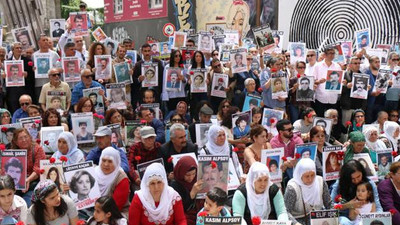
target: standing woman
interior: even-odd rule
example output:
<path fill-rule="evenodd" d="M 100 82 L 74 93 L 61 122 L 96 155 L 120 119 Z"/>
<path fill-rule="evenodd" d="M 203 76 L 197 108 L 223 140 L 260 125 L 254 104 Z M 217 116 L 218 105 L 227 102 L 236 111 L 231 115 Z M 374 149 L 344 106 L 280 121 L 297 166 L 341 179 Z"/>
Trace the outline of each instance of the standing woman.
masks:
<path fill-rule="evenodd" d="M 152 163 L 145 171 L 141 185 L 141 189 L 135 193 L 129 211 L 129 225 L 154 225 L 158 224 L 167 225 L 187 225 L 187 224 L 180 195 L 172 188 L 168 184 L 166 173 L 163 165 L 159 163 Z"/>
<path fill-rule="evenodd" d="M 65 132 L 60 133 L 58 137 L 58 151 L 53 154 L 52 157 L 56 159 L 60 159 L 61 156 L 65 156 L 68 160 L 67 159 L 66 165 L 70 165 L 82 162 L 85 160 L 83 152 L 79 149 L 77 144 L 76 139 L 72 133 L 63 131 Z"/>
<path fill-rule="evenodd" d="M 195 110 L 198 106 L 199 102 L 203 100 L 208 100 L 208 97 L 206 92 L 204 93 L 190 93 L 190 114 L 193 118 L 193 115 L 195 115 Z M 191 69 L 206 69 L 205 62 L 204 54 L 200 51 L 195 51 L 195 52 L 191 60 Z M 209 81 L 205 76 L 204 79 L 206 79 L 207 87 L 209 82 Z"/>
<path fill-rule="evenodd" d="M 176 50 L 174 48 L 171 52 L 170 57 L 170 61 L 169 65 L 166 65 L 164 69 L 164 83 L 162 87 L 162 100 L 167 102 L 168 110 L 169 111 L 170 111 L 174 110 L 178 103 L 178 102 L 187 100 L 186 99 L 186 94 L 185 89 L 187 81 L 186 77 L 186 70 L 184 70 L 183 65 L 183 59 L 180 50 Z M 169 68 L 179 69 L 181 70 L 179 74 L 178 75 L 178 80 L 177 82 L 181 81 L 182 86 L 181 86 L 180 90 L 166 90 L 167 74 Z"/>
<path fill-rule="evenodd" d="M 261 220 L 270 220 L 289 221 L 282 193 L 279 189 L 279 187 L 271 182 L 268 168 L 266 165 L 259 162 L 252 163 L 252 165 L 247 176 L 246 183 L 241 184 L 235 192 L 232 203 L 233 216 L 241 216 L 246 221 L 248 225 L 252 225 L 252 217 L 260 217 Z"/>
<path fill-rule="evenodd" d="M 60 195 L 59 191 L 56 185 L 53 181 L 49 180 L 42 180 L 36 187 L 32 196 L 32 205 L 29 210 L 27 222 L 28 225 L 58 225 L 62 224 L 71 225 L 76 225 L 78 221 L 78 212 L 74 203 L 72 199 L 65 195 Z"/>
<path fill-rule="evenodd" d="M 31 197 L 34 189 L 36 185 L 39 181 L 40 169 L 40 160 L 46 159 L 46 157 L 43 148 L 33 140 L 28 131 L 24 128 L 20 128 L 16 130 L 15 129 L 12 141 L 11 149 L 27 149 L 27 170 L 26 189 L 21 192 L 17 192 L 26 202 L 29 207 L 31 203 Z"/>
<path fill-rule="evenodd" d="M 19 221 L 26 223 L 27 215 L 27 211 L 28 211 L 26 203 L 22 198 L 15 194 L 15 184 L 13 178 L 8 175 L 0 176 L 0 216 L 1 214 L 0 220 L 0 224 L 13 224 Z"/>
<path fill-rule="evenodd" d="M 89 49 L 89 60 L 87 61 L 86 68 L 91 70 L 94 74 L 96 72 L 94 55 L 106 55 L 106 49 L 103 43 L 97 42 L 93 42 Z M 108 83 L 108 80 L 99 79 L 98 82 L 102 84 L 107 83 Z M 109 63 L 111 63 L 110 61 Z"/>
<path fill-rule="evenodd" d="M 296 222 L 306 225 L 310 225 L 309 214 L 314 210 L 330 209 L 332 203 L 327 183 L 323 179 L 322 177 L 316 174 L 316 167 L 314 161 L 309 158 L 304 158 L 299 160 L 295 168 L 293 178 L 288 182 L 284 197 L 287 211 L 296 219 Z"/>

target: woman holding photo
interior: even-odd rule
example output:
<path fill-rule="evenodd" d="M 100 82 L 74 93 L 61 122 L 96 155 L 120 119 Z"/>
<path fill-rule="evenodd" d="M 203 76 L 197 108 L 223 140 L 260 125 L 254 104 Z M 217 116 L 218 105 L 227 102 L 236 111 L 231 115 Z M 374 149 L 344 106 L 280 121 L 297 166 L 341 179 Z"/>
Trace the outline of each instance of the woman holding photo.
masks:
<path fill-rule="evenodd" d="M 105 114 L 104 125 L 117 124 L 121 125 L 120 126 L 121 139 L 124 140 L 125 140 L 125 119 L 121 112 L 117 109 L 108 109 Z"/>
<path fill-rule="evenodd" d="M 60 157 L 64 156 L 68 159 L 65 165 L 70 165 L 82 162 L 84 161 L 84 155 L 82 151 L 78 147 L 77 142 L 73 134 L 69 132 L 63 132 L 59 134 L 57 142 L 58 144 L 58 151 L 53 154 L 52 157 L 56 159 L 60 159 Z"/>
<path fill-rule="evenodd" d="M 53 108 L 49 108 L 43 113 L 42 118 L 42 123 L 43 127 L 62 126 L 64 127 L 64 130 L 69 131 L 69 128 L 67 124 L 61 122 L 61 116 L 59 112 L 55 109 Z"/>

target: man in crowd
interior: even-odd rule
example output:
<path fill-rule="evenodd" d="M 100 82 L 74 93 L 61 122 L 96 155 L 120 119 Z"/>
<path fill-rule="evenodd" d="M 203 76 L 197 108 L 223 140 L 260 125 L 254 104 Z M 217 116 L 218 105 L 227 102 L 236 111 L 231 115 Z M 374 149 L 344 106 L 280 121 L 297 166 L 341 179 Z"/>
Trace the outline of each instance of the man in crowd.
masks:
<path fill-rule="evenodd" d="M 385 103 L 385 94 L 381 94 L 379 90 L 373 90 L 374 85 L 375 87 L 376 78 L 377 78 L 380 66 L 380 58 L 376 56 L 371 56 L 369 59 L 369 68 L 364 72 L 370 76 L 369 80 L 369 84 L 372 88 L 369 90 L 368 95 L 367 103 L 366 118 L 366 123 L 370 123 L 376 119 L 376 118 L 377 113 L 379 117 L 378 112 L 384 109 Z M 389 85 L 391 85 L 393 81 L 389 80 Z"/>
<path fill-rule="evenodd" d="M 90 69 L 85 69 L 81 71 L 81 81 L 74 86 L 76 87 L 73 88 L 71 100 L 71 104 L 74 108 L 75 112 L 77 108 L 77 104 L 79 100 L 79 99 L 83 97 L 83 90 L 85 89 L 97 87 L 101 87 L 103 89 L 99 91 L 99 94 L 103 96 L 104 103 L 108 101 L 105 97 L 105 88 L 101 84 L 96 81 L 93 80 L 94 76 L 91 71 Z"/>
<path fill-rule="evenodd" d="M 153 114 L 150 110 L 150 109 L 145 107 L 141 107 L 138 115 L 140 119 L 146 121 L 146 124 L 149 126 L 153 127 L 157 135 L 156 141 L 162 144 L 165 142 L 165 131 L 163 123 L 159 120 L 155 118 L 154 118 Z"/>
<path fill-rule="evenodd" d="M 124 63 L 128 63 L 128 59 L 126 57 L 126 49 L 124 46 L 120 45 L 119 45 L 117 49 L 116 57 L 112 60 L 112 64 L 113 68 L 116 64 Z M 131 98 L 131 85 L 126 85 L 126 97 L 129 102 L 130 102 Z M 111 83 L 117 83 L 116 75 L 114 71 L 115 70 L 112 70 L 112 74 Z M 129 76 L 126 77 L 128 77 L 133 75 L 133 69 L 129 69 Z M 125 71 L 124 72 L 120 72 L 124 74 L 127 72 Z M 126 67 L 122 67 L 120 68 L 124 68 Z"/>
<path fill-rule="evenodd" d="M 86 64 L 86 63 L 88 59 L 89 54 L 87 50 L 85 49 L 84 48 L 84 41 L 82 36 L 77 36 L 74 38 L 74 42 L 76 47 L 76 56 L 82 61 Z"/>
<path fill-rule="evenodd" d="M 385 110 L 388 111 L 395 109 L 398 109 L 398 104 L 400 96 L 400 88 L 396 87 L 389 87 L 386 93 L 386 99 L 385 106 Z M 390 52 L 392 53 L 389 53 L 388 62 L 388 66 L 389 66 L 391 71 L 396 72 L 398 71 L 394 71 L 394 69 L 399 64 L 400 56 L 395 52 Z"/>
<path fill-rule="evenodd" d="M 317 54 L 316 50 L 310 49 L 307 51 L 306 58 L 308 62 L 306 65 L 305 75 L 306 74 L 308 76 L 312 76 L 313 74 L 314 66 L 316 65 L 317 59 Z"/>
<path fill-rule="evenodd" d="M 309 100 L 314 98 L 314 92 L 310 87 L 310 82 L 309 78 L 305 77 L 301 77 L 303 78 L 300 78 L 300 84 L 299 89 L 297 93 L 298 98 L 301 99 Z"/>
<path fill-rule="evenodd" d="M 13 114 L 12 121 L 12 123 L 16 123 L 19 119 L 23 118 L 27 118 L 28 116 L 27 111 L 26 113 L 27 107 L 27 106 L 32 104 L 32 98 L 28 95 L 23 95 L 19 98 L 19 102 L 20 108 L 16 110 Z"/>
<path fill-rule="evenodd" d="M 190 124 L 188 129 L 190 134 L 190 136 L 192 143 L 196 143 L 196 124 L 205 123 L 211 123 L 211 116 L 213 115 L 213 111 L 209 106 L 205 105 L 201 107 L 199 113 L 199 121 L 197 121 L 194 123 Z"/>

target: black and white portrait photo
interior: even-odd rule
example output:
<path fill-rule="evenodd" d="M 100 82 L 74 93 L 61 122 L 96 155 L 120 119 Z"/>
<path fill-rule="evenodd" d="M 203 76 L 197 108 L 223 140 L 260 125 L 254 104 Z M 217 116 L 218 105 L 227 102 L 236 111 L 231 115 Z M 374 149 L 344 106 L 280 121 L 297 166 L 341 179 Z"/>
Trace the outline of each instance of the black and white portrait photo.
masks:
<path fill-rule="evenodd" d="M 310 76 L 306 76 L 298 79 L 298 87 L 296 91 L 296 100 L 299 101 L 313 101 L 314 99 L 314 77 Z"/>
<path fill-rule="evenodd" d="M 366 99 L 367 99 L 368 95 L 368 89 L 369 79 L 369 75 L 363 74 L 353 74 L 352 87 L 352 91 L 350 95 L 351 98 Z"/>
<path fill-rule="evenodd" d="M 62 33 L 63 35 L 65 31 L 65 19 L 52 19 L 48 22 L 50 22 L 50 32 L 51 38 L 55 39 L 61 37 Z"/>

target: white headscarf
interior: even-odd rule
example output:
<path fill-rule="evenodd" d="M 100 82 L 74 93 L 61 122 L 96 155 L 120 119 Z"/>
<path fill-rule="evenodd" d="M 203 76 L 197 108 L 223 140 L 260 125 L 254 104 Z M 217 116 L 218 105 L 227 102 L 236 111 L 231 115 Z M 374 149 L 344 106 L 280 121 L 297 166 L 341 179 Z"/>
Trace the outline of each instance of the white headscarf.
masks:
<path fill-rule="evenodd" d="M 68 159 L 66 163 L 66 165 L 69 165 L 77 163 L 78 163 L 85 158 L 81 150 L 78 149 L 78 146 L 75 138 L 73 134 L 69 132 L 63 132 L 61 133 L 60 133 L 57 140 L 63 139 L 67 142 L 68 148 L 69 149 L 67 154 L 65 155 L 64 155 L 59 151 L 55 152 L 52 157 L 58 159 L 62 156 L 66 156 Z"/>
<path fill-rule="evenodd" d="M 386 121 L 384 124 L 383 131 L 384 129 L 384 135 L 391 143 L 394 151 L 397 151 L 398 147 L 398 141 L 400 137 L 395 138 L 393 137 L 396 130 L 396 129 L 400 128 L 399 124 L 395 122 L 391 121 Z"/>
<path fill-rule="evenodd" d="M 375 131 L 379 136 L 379 132 L 378 129 L 374 126 L 368 126 L 363 128 L 363 132 L 362 133 L 364 134 L 366 141 L 366 147 L 370 150 L 376 151 L 377 150 L 385 149 L 387 148 L 385 144 L 381 140 L 377 139 L 375 142 L 371 142 L 369 139 L 371 135 L 371 133 Z"/>
<path fill-rule="evenodd" d="M 141 189 L 136 192 L 145 210 L 145 213 L 148 217 L 149 222 L 157 224 L 166 224 L 170 217 L 173 213 L 173 207 L 176 201 L 182 200 L 180 196 L 173 188 L 171 188 L 168 184 L 166 173 L 163 165 L 159 163 L 153 163 L 147 167 L 143 176 L 141 183 Z M 150 192 L 149 187 L 150 182 L 154 179 L 161 180 L 164 184 L 164 188 L 160 200 L 159 205 L 157 206 Z"/>
<path fill-rule="evenodd" d="M 271 209 L 270 204 L 269 193 L 269 189 L 273 183 L 271 181 L 268 167 L 266 165 L 259 162 L 254 162 L 250 168 L 247 177 L 246 181 L 247 199 L 247 203 L 251 213 L 251 217 L 258 216 L 262 219 L 268 219 Z M 258 194 L 256 193 L 254 184 L 259 178 L 267 175 L 268 179 L 268 183 L 264 193 Z"/>
<path fill-rule="evenodd" d="M 221 126 L 217 125 L 213 125 L 209 128 L 207 136 L 207 140 L 206 146 L 211 155 L 230 155 L 230 150 L 228 142 L 226 136 L 225 143 L 221 146 L 219 146 L 215 143 L 218 136 L 218 133 L 221 131 L 225 132 L 223 128 Z"/>
<path fill-rule="evenodd" d="M 112 147 L 108 147 L 104 149 L 103 149 L 100 157 L 99 164 L 95 169 L 98 185 L 99 183 L 99 187 L 101 195 L 101 196 L 105 196 L 107 193 L 111 185 L 117 177 L 119 172 L 121 171 L 123 172 L 122 168 L 120 167 L 121 163 L 120 152 Z M 112 160 L 115 167 L 114 171 L 109 174 L 105 175 L 101 169 L 102 159 L 104 158 L 110 159 Z"/>
<path fill-rule="evenodd" d="M 302 194 L 304 202 L 314 206 L 323 204 L 322 203 L 322 193 L 320 189 L 320 185 L 317 181 L 317 176 L 315 176 L 315 178 L 312 184 L 308 185 L 304 184 L 302 180 L 302 175 L 307 172 L 312 171 L 316 174 L 316 166 L 314 161 L 309 158 L 302 158 L 302 159 L 298 161 L 294 170 L 293 178 L 296 184 L 297 183 L 301 188 Z"/>

